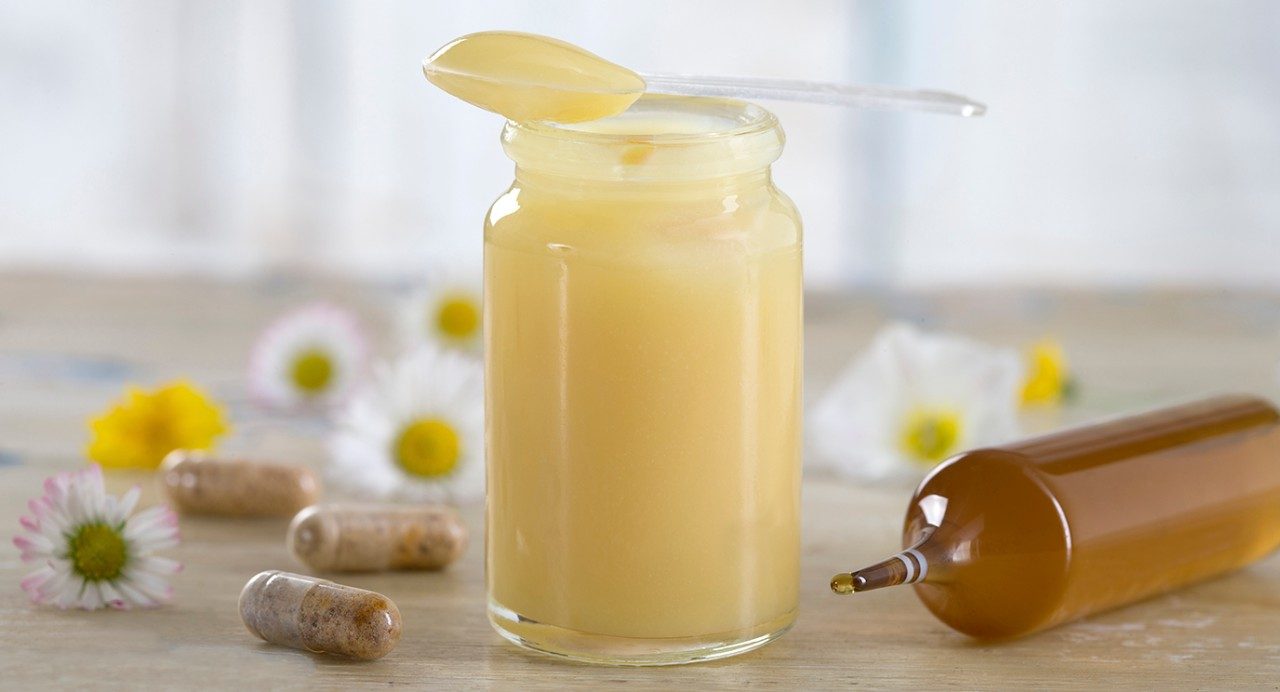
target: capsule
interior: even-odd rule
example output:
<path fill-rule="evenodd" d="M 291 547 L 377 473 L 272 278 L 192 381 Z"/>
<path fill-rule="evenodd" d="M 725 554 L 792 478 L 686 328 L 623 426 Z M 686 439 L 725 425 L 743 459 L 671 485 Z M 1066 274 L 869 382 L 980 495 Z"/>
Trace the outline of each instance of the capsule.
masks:
<path fill-rule="evenodd" d="M 317 571 L 333 571 L 438 570 L 455 561 L 464 551 L 467 544 L 467 530 L 455 511 L 447 507 L 433 506 L 352 505 L 314 505 L 299 512 L 292 521 L 288 534 L 288 548 L 298 560 Z"/>
<path fill-rule="evenodd" d="M 169 498 L 178 509 L 186 513 L 246 517 L 291 516 L 303 508 L 316 502 L 320 494 L 320 482 L 312 470 L 303 466 L 237 459 L 223 459 L 210 457 L 199 451 L 176 450 L 167 456 L 162 466 L 162 483 Z"/>
<path fill-rule="evenodd" d="M 246 584 L 239 597 L 239 609 L 242 620 L 251 633 L 268 642 L 304 650 L 365 660 L 379 659 L 394 649 L 400 638 L 402 629 L 401 616 L 394 602 L 380 594 L 313 577 L 275 570 L 260 572 Z"/>

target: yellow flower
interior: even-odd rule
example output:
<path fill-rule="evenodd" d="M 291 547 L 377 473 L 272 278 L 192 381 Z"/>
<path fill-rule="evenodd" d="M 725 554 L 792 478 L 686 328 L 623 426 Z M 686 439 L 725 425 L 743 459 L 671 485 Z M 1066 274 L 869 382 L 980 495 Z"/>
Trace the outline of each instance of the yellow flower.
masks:
<path fill-rule="evenodd" d="M 460 293 L 442 296 L 438 303 L 431 309 L 428 319 L 434 323 L 436 332 L 442 339 L 456 343 L 472 342 L 479 338 L 481 326 L 481 312 L 480 302 L 474 294 Z"/>
<path fill-rule="evenodd" d="M 92 438 L 87 450 L 89 458 L 107 468 L 133 468 L 156 469 L 168 453 L 176 449 L 211 449 L 219 437 L 229 430 L 221 408 L 194 386 L 184 381 L 175 381 L 150 393 L 131 386 L 123 400 L 90 422 Z"/>
<path fill-rule="evenodd" d="M 964 436 L 963 416 L 958 410 L 947 408 L 917 407 L 908 414 L 900 433 L 900 446 L 905 456 L 929 469 L 958 451 L 960 442 Z"/>
<path fill-rule="evenodd" d="M 447 420 L 431 417 L 416 420 L 407 425 L 398 435 L 394 451 L 396 463 L 406 472 L 426 478 L 441 478 L 450 475 L 455 469 L 460 458 L 460 441 L 458 431 Z"/>
<path fill-rule="evenodd" d="M 483 334 L 483 303 L 480 276 L 473 271 L 455 268 L 438 272 L 419 294 L 406 302 L 401 312 L 399 328 L 402 345 L 408 351 L 425 344 L 461 351 L 477 352 L 482 348 Z"/>
<path fill-rule="evenodd" d="M 1069 371 L 1065 353 L 1061 345 L 1054 339 L 1045 338 L 1032 345 L 1026 354 L 1027 372 L 1022 391 L 1021 402 L 1025 406 L 1058 404 L 1070 396 L 1073 383 Z"/>

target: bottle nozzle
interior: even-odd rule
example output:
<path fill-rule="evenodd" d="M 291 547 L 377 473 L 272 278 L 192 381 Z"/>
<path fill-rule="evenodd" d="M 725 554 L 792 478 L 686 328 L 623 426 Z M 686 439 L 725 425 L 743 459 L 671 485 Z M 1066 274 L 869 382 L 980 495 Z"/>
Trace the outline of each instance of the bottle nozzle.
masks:
<path fill-rule="evenodd" d="M 918 549 L 911 548 L 883 561 L 862 569 L 847 573 L 841 573 L 834 576 L 831 581 L 831 590 L 838 594 L 846 594 L 923 581 L 928 572 L 928 561 Z"/>

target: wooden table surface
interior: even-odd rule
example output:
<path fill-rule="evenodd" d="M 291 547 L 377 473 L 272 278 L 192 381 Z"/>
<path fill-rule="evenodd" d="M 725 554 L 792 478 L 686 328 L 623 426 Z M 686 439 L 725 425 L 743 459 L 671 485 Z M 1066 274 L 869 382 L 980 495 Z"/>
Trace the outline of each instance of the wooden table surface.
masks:
<path fill-rule="evenodd" d="M 388 684 L 451 688 L 597 688 L 609 685 L 687 689 L 757 687 L 790 689 L 861 688 L 1275 688 L 1280 681 L 1280 559 L 1273 557 L 1230 576 L 1007 644 L 977 644 L 935 622 L 907 587 L 851 597 L 835 597 L 826 586 L 831 573 L 893 553 L 909 487 L 866 487 L 813 477 L 805 483 L 801 617 L 789 635 L 759 651 L 725 661 L 660 669 L 589 667 L 529 654 L 503 642 L 485 623 L 479 510 L 464 512 L 476 538 L 462 562 L 443 573 L 352 576 L 344 581 L 390 595 L 404 614 L 404 636 L 398 648 L 382 661 L 354 663 L 266 645 L 246 633 L 235 610 L 239 590 L 252 574 L 268 568 L 299 569 L 283 547 L 284 522 L 182 518 L 183 544 L 171 553 L 187 565 L 171 606 L 145 611 L 64 612 L 31 606 L 17 586 L 27 568 L 7 540 L 0 552 L 0 688 L 22 690 L 51 685 L 128 688 L 336 688 Z M 359 309 L 384 335 L 391 289 L 292 278 L 240 284 L 0 275 L 0 522 L 14 530 L 27 498 L 38 495 L 40 480 L 52 471 L 82 466 L 86 418 L 104 407 L 128 381 L 152 384 L 181 374 L 193 378 L 230 403 L 236 430 L 226 449 L 314 463 L 322 456 L 323 428 L 314 422 L 263 418 L 245 405 L 241 374 L 251 338 L 273 314 L 308 298 L 329 297 Z M 1065 341 L 1083 380 L 1080 402 L 1059 413 L 1040 413 L 1026 422 L 1032 430 L 1210 391 L 1241 389 L 1276 397 L 1276 367 L 1280 357 L 1280 301 L 1275 296 L 1210 293 L 1104 295 L 952 292 L 944 296 L 851 297 L 811 296 L 808 307 L 808 385 L 810 398 L 887 317 L 899 316 L 1013 345 L 1052 331 Z M 117 493 L 140 481 L 156 501 L 153 476 L 111 473 L 108 483 Z"/>

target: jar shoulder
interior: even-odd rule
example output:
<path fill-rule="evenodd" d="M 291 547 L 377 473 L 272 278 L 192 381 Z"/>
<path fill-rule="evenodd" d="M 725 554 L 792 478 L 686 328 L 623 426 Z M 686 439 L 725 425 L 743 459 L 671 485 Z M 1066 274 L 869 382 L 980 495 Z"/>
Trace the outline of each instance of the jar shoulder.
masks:
<path fill-rule="evenodd" d="M 739 244 L 746 249 L 780 248 L 802 244 L 802 222 L 796 206 L 788 196 L 772 184 L 714 194 L 684 195 L 674 192 L 604 196 L 549 194 L 515 183 L 491 205 L 485 221 L 486 242 L 507 245 L 543 245 L 549 243 L 583 248 L 701 241 Z"/>

